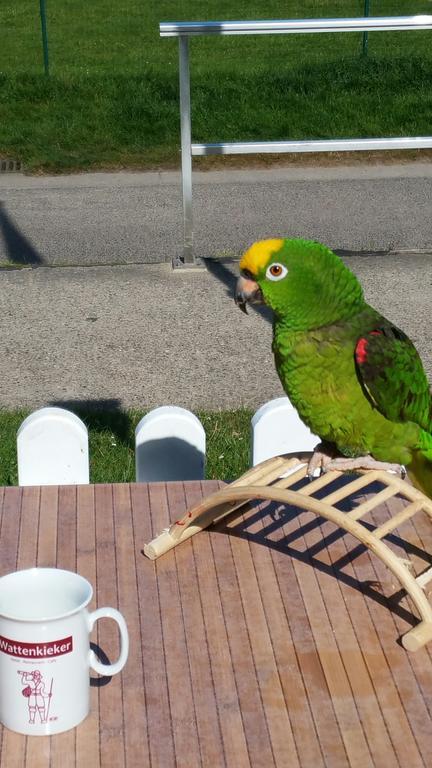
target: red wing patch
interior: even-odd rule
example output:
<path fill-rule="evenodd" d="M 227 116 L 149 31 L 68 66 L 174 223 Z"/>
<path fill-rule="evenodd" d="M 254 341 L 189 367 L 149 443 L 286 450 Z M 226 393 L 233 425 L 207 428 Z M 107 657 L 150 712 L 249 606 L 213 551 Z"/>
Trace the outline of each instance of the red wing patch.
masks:
<path fill-rule="evenodd" d="M 362 336 L 357 343 L 355 350 L 355 356 L 356 362 L 360 365 L 364 364 L 367 358 L 367 352 L 368 340 Z"/>

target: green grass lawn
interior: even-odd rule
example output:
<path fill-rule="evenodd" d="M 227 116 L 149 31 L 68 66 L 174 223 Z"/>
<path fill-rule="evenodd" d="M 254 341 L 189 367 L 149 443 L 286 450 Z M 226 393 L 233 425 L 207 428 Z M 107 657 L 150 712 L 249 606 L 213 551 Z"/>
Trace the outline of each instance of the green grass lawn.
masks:
<path fill-rule="evenodd" d="M 135 463 L 134 440 L 135 427 L 145 413 L 136 411 L 120 411 L 112 412 L 104 411 L 74 410 L 87 425 L 89 432 L 90 476 L 91 483 L 116 482 L 133 482 L 135 478 Z M 252 411 L 244 409 L 235 411 L 207 412 L 196 412 L 206 431 L 207 447 L 206 477 L 230 480 L 240 475 L 249 467 L 250 431 L 250 422 Z M 16 432 L 29 411 L 25 409 L 11 412 L 0 409 L 0 486 L 17 484 Z"/>
<path fill-rule="evenodd" d="M 158 25 L 161 20 L 292 18 L 363 16 L 363 0 L 299 2 L 245 2 L 222 0 L 146 3 L 136 0 L 95 0 L 91 3 L 47 0 L 50 77 L 44 76 L 39 16 L 37 0 L 3 0 L 0 7 L 1 44 L 0 49 L 0 154 L 22 160 L 28 170 L 62 171 L 103 167 L 131 167 L 142 168 L 178 165 L 179 151 L 178 56 L 176 39 L 160 39 Z M 220 37 L 211 39 L 197 38 L 191 41 L 193 139 L 203 141 L 431 134 L 432 116 L 432 32 L 370 33 L 368 58 L 361 57 L 361 34 Z M 371 0 L 371 15 L 407 15 L 432 12 L 430 0 Z"/>

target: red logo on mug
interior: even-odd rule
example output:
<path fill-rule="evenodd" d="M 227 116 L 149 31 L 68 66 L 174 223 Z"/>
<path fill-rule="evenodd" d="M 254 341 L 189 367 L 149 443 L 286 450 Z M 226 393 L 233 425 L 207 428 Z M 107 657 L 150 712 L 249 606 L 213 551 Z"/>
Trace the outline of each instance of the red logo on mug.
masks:
<path fill-rule="evenodd" d="M 73 640 L 71 636 L 59 640 L 43 643 L 27 643 L 6 638 L 0 635 L 0 651 L 8 655 L 20 658 L 39 659 L 49 657 L 54 657 L 64 655 L 73 651 Z"/>

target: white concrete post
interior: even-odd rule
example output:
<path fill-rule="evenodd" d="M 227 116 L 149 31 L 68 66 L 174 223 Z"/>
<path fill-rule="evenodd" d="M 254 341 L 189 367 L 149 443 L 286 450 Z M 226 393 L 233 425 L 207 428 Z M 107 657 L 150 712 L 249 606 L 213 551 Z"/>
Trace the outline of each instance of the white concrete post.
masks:
<path fill-rule="evenodd" d="M 163 406 L 153 410 L 141 419 L 136 428 L 136 481 L 142 482 L 181 480 L 200 480 L 204 478 L 205 466 L 206 438 L 204 429 L 198 418 L 188 410 L 174 406 Z"/>
<path fill-rule="evenodd" d="M 271 457 L 298 451 L 312 451 L 320 441 L 301 420 L 296 410 L 287 397 L 281 397 L 268 402 L 255 413 L 251 421 L 251 462 L 253 466 Z"/>
<path fill-rule="evenodd" d="M 50 485 L 89 484 L 88 430 L 79 417 L 64 409 L 56 407 L 46 407 L 32 413 L 24 420 L 17 433 L 18 480 L 19 486 L 38 485 Z"/>

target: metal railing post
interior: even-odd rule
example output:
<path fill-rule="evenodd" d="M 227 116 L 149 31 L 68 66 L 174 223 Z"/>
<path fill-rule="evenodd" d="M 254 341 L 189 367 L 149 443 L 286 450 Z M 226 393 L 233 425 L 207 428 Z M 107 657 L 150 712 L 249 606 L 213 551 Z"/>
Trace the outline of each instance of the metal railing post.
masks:
<path fill-rule="evenodd" d="M 363 56 L 367 56 L 368 52 L 368 33 L 367 31 L 363 33 L 362 48 L 362 50 Z M 369 17 L 370 13 L 370 0 L 364 0 L 364 17 Z"/>
<path fill-rule="evenodd" d="M 188 37 L 179 35 L 179 73 L 180 95 L 181 137 L 181 165 L 183 209 L 183 252 L 182 259 L 184 263 L 194 263 L 193 248 L 192 192 L 192 161 L 191 138 L 191 112 L 190 89 L 189 50 Z"/>
<path fill-rule="evenodd" d="M 40 12 L 41 26 L 42 40 L 43 50 L 44 66 L 45 74 L 49 76 L 49 63 L 48 40 L 47 28 L 46 7 L 45 0 L 40 0 Z"/>

